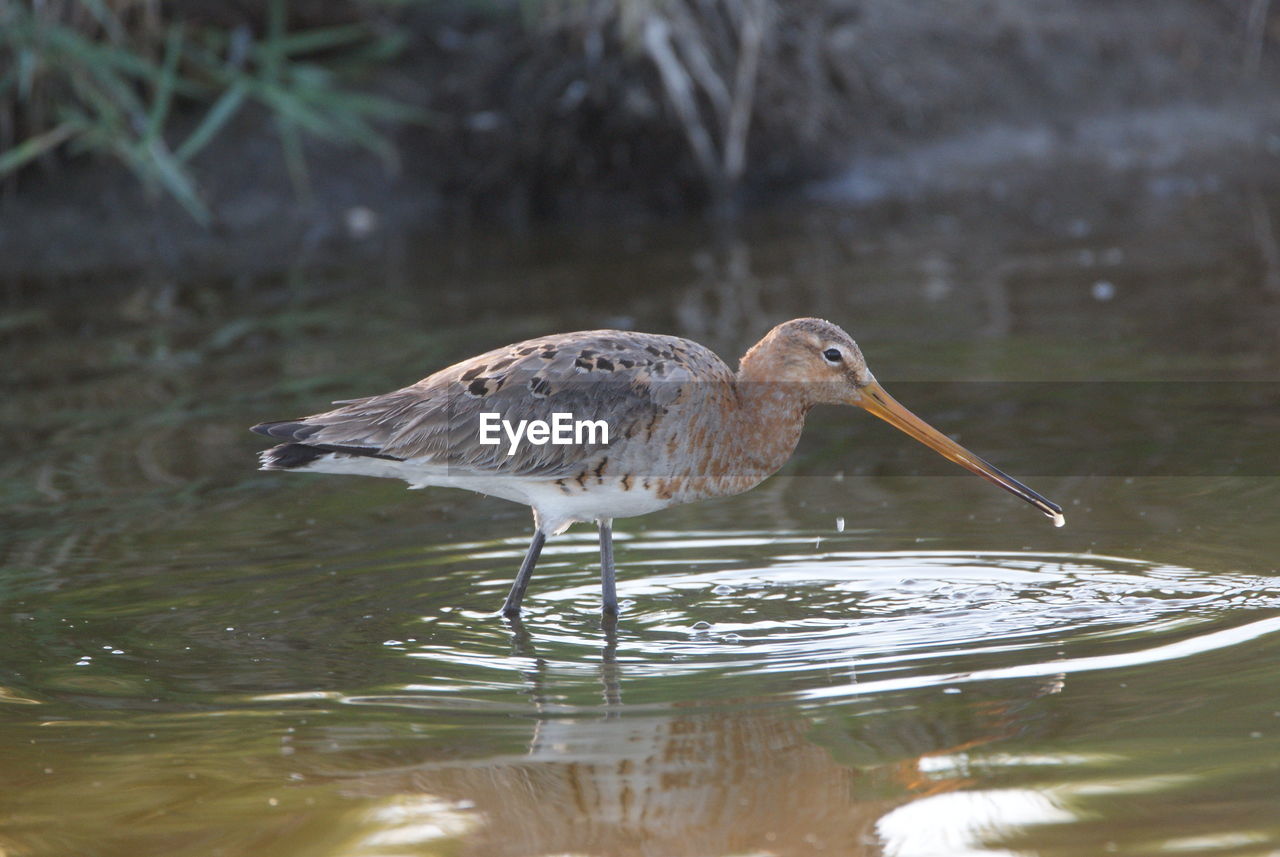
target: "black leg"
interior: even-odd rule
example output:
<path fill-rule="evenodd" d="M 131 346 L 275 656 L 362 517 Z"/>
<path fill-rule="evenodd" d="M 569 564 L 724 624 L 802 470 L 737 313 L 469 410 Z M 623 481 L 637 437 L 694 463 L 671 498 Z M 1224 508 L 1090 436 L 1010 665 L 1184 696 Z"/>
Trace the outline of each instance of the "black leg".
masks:
<path fill-rule="evenodd" d="M 601 559 L 602 600 L 602 610 L 604 614 L 614 616 L 618 615 L 618 606 L 616 590 L 611 523 L 611 519 L 599 519 L 599 535 Z"/>
<path fill-rule="evenodd" d="M 519 616 L 522 601 L 534 568 L 537 562 L 546 539 L 545 533 L 540 529 L 537 529 L 502 610 L 503 614 L 509 617 Z"/>

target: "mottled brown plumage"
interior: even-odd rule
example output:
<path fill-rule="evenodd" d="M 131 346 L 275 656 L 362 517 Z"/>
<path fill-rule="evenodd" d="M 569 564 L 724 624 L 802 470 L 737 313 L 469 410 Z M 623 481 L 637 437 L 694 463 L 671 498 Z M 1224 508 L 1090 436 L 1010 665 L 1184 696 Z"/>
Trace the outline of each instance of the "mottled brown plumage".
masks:
<path fill-rule="evenodd" d="M 455 469 L 457 473 L 553 478 L 572 477 L 588 469 L 607 451 L 603 443 L 581 447 L 525 444 L 509 457 L 503 447 L 478 445 L 479 414 L 494 411 L 507 420 L 550 420 L 555 411 L 602 417 L 610 421 L 616 455 L 624 448 L 635 448 L 651 437 L 651 425 L 671 407 L 700 395 L 717 393 L 733 380 L 733 374 L 715 354 L 694 343 L 672 337 L 599 330 L 531 340 L 487 352 L 442 370 L 410 386 L 387 394 L 337 403 L 343 407 L 286 424 L 316 429 L 305 436 L 306 442 L 366 448 L 401 459 L 423 459 Z"/>
<path fill-rule="evenodd" d="M 836 325 L 817 319 L 797 319 L 777 326 L 743 356 L 736 374 L 707 348 L 682 338 L 611 330 L 586 331 L 539 338 L 496 349 L 444 369 L 408 387 L 382 395 L 336 403 L 340 408 L 296 420 L 261 424 L 253 430 L 286 442 L 261 454 L 263 468 L 402 477 L 414 488 L 433 485 L 465 488 L 525 503 L 533 507 L 537 532 L 503 612 L 514 616 L 545 538 L 580 520 L 600 523 L 606 613 L 615 611 L 610 520 L 695 500 L 741 493 L 778 470 L 794 451 L 808 410 L 819 403 L 855 404 L 880 416 L 953 460 L 1022 497 L 1060 521 L 1060 509 L 945 438 L 893 401 L 876 383 L 854 341 Z M 607 423 L 608 439 L 572 445 L 481 443 L 481 415 L 492 414 L 505 421 L 551 421 L 558 412 Z"/>

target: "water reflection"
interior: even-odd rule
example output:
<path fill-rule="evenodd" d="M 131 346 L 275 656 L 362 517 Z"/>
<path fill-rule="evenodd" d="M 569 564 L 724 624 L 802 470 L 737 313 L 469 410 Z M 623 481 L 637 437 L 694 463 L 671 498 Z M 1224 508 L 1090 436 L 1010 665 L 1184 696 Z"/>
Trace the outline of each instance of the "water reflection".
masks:
<path fill-rule="evenodd" d="M 861 772 L 836 764 L 825 750 L 805 740 L 805 722 L 769 716 L 673 715 L 667 717 L 591 722 L 543 722 L 527 757 L 485 761 L 484 765 L 432 766 L 364 779 L 349 786 L 356 794 L 393 792 L 401 805 L 408 794 L 426 797 L 425 813 L 404 821 L 390 838 L 406 845 L 416 827 L 420 842 L 440 836 L 438 801 L 467 806 L 473 822 L 460 853 L 494 855 L 538 855 L 559 853 L 709 855 L 750 853 L 762 848 L 779 855 L 816 853 L 841 842 L 841 854 L 879 855 L 875 825 L 880 816 L 909 796 L 914 779 L 910 761 L 891 769 Z M 384 829 L 366 838 L 366 844 L 385 845 L 389 837 Z"/>
<path fill-rule="evenodd" d="M 0 457 L 0 729 L 0 851 L 37 857 L 355 854 L 1035 854 L 1045 857 L 1277 850 L 1275 664 L 1280 662 L 1280 492 L 1273 441 L 1280 348 L 1274 187 L 1213 184 L 1206 177 L 1104 175 L 1020 198 L 975 196 L 763 214 L 727 235 L 703 224 L 477 236 L 387 236 L 384 257 L 313 258 L 292 270 L 145 272 L 80 283 L 8 283 L 0 321 L 0 422 L 6 454 Z M 931 475 L 932 458 L 869 421 L 816 410 L 789 471 L 745 495 L 620 523 L 617 538 L 621 597 L 631 602 L 616 627 L 600 626 L 595 544 L 570 532 L 543 556 L 521 627 L 493 616 L 524 550 L 524 509 L 444 491 L 408 494 L 391 482 L 262 478 L 253 471 L 256 441 L 243 430 L 265 412 L 311 412 L 316 402 L 397 386 L 483 348 L 549 332 L 613 325 L 694 336 L 731 358 L 779 319 L 827 316 L 849 327 L 895 394 L 986 456 L 1071 504 L 1064 531 L 1038 525 L 979 480 Z M 1044 381 L 1118 381 L 1104 397 Z M 929 389 L 909 381 L 995 381 Z M 1159 380 L 1178 395 L 1151 396 Z"/>
<path fill-rule="evenodd" d="M 879 825 L 889 812 L 913 800 L 944 794 L 967 784 L 966 777 L 941 775 L 927 763 L 930 756 L 972 749 L 1023 730 L 1017 705 L 1008 701 L 958 702 L 923 719 L 907 711 L 873 713 L 843 723 L 820 723 L 785 707 L 732 699 L 711 710 L 699 705 L 665 707 L 658 715 L 629 713 L 624 706 L 625 665 L 618 665 L 616 625 L 604 622 L 599 681 L 603 712 L 593 716 L 555 717 L 543 704 L 556 693 L 533 638 L 519 621 L 512 626 L 513 649 L 534 666 L 524 674 L 534 706 L 540 713 L 525 751 L 507 756 L 397 766 L 389 771 L 364 771 L 341 780 L 345 794 L 378 797 L 378 808 L 366 814 L 370 828 L 348 853 L 382 855 L 394 848 L 425 847 L 443 840 L 460 840 L 456 853 L 513 856 L 569 853 L 624 855 L 818 854 L 877 855 L 885 853 Z M 888 839 L 900 846 L 905 837 L 889 828 Z"/>
<path fill-rule="evenodd" d="M 688 226 L 567 235 L 552 232 L 522 240 L 481 235 L 467 240 L 424 238 L 381 260 L 223 278 L 128 278 L 116 288 L 92 283 L 93 317 L 84 316 L 86 293 L 22 282 L 7 292 L 0 344 L 6 385 L 16 392 L 0 402 L 9 455 L 0 461 L 0 481 L 9 514 L 21 514 L 28 526 L 57 506 L 73 508 L 81 522 L 129 503 L 132 526 L 176 505 L 190 511 L 220 492 L 247 490 L 236 463 L 255 448 L 241 428 L 265 407 L 305 410 L 317 401 L 399 386 L 465 355 L 526 336 L 612 324 L 692 336 L 732 358 L 780 319 L 802 315 L 826 316 L 848 327 L 885 380 L 1028 380 L 1271 379 L 1280 358 L 1280 304 L 1266 285 L 1275 193 L 1258 186 L 1166 199 L 1108 184 L 1111 210 L 1073 185 L 1051 211 L 1007 218 L 975 230 L 959 228 L 970 201 L 953 201 L 950 212 L 808 209 L 750 220 L 732 235 Z M 1064 460 L 1082 427 L 1105 430 L 1123 402 L 1065 422 L 1049 456 Z M 950 430 L 1019 423 L 1019 415 L 942 403 L 972 424 L 947 419 Z M 832 469 L 876 466 L 903 473 L 903 461 L 859 457 L 846 450 Z M 1023 438 L 1006 467 L 1046 460 L 1045 449 Z M 1123 427 L 1126 438 L 1152 437 L 1168 410 Z M 1254 406 L 1235 421 L 1246 426 L 1265 419 L 1266 409 Z M 1073 414 L 1078 402 L 1059 399 L 1048 404 L 1058 416 Z M 1096 297 L 1100 281 L 1111 285 L 1105 302 Z M 1071 231 L 1083 217 L 1093 226 Z"/>
<path fill-rule="evenodd" d="M 1130 760 L 1110 754 L 1002 752 L 1003 745 L 1034 746 L 1048 735 L 1050 702 L 1090 673 L 1122 672 L 1239 647 L 1280 633 L 1280 617 L 1248 618 L 1280 606 L 1280 586 L 1273 577 L 1203 574 L 1118 558 L 936 552 L 790 554 L 803 541 L 769 540 L 769 566 L 702 572 L 669 569 L 628 583 L 632 607 L 620 624 L 562 607 L 530 610 L 530 619 L 509 624 L 506 651 L 493 650 L 494 668 L 516 670 L 527 705 L 478 706 L 474 710 L 533 720 L 520 749 L 506 754 L 453 757 L 446 744 L 421 749 L 428 761 L 408 761 L 402 751 L 388 768 L 362 765 L 337 779 L 344 795 L 376 799 L 353 853 L 380 855 L 401 847 L 456 848 L 463 854 L 528 855 L 568 853 L 707 855 L 754 853 L 878 855 L 999 854 L 998 841 L 1075 822 L 1095 793 L 1168 792 L 1190 781 L 1165 774 L 1115 779 Z M 471 689 L 453 684 L 450 696 L 424 683 L 388 695 L 366 694 L 346 701 L 445 717 L 467 698 L 478 704 L 495 688 L 487 669 Z M 994 770 L 1097 772 L 1078 786 L 1049 793 L 1022 786 L 974 788 Z M 687 534 L 702 553 L 764 539 L 702 532 Z M 588 584 L 556 587 L 543 598 L 553 604 L 578 601 Z M 666 703 L 681 675 L 700 685 L 686 703 Z M 657 552 L 691 549 L 673 534 L 655 534 L 649 547 Z M 809 703 L 797 709 L 774 697 L 735 694 L 782 690 Z M 762 599 L 776 608 L 763 618 L 749 606 Z M 480 655 L 473 646 L 455 656 L 475 666 Z M 724 621 L 690 621 L 694 615 L 715 616 L 722 605 Z M 451 655 L 435 646 L 430 658 L 448 663 Z M 804 616 L 786 610 L 791 601 L 804 604 Z"/>

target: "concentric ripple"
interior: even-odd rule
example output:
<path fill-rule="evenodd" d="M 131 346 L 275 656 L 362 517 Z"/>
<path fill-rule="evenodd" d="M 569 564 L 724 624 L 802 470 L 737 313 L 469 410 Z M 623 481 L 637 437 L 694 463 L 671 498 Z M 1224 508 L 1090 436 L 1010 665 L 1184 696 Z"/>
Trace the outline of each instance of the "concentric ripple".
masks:
<path fill-rule="evenodd" d="M 1273 576 L 1216 573 L 1119 557 L 1063 553 L 816 550 L 813 537 L 686 533 L 679 539 L 652 534 L 630 550 L 618 584 L 625 611 L 615 630 L 601 622 L 589 539 L 562 545 L 536 576 L 524 621 L 513 627 L 481 609 L 452 608 L 423 618 L 423 633 L 384 644 L 424 662 L 422 679 L 397 694 L 350 697 L 349 702 L 453 707 L 515 703 L 511 693 L 562 709 L 598 706 L 603 685 L 625 683 L 627 704 L 662 698 L 842 698 L 893 690 L 1005 678 L 1058 677 L 1079 671 L 1121 668 L 1200 654 L 1280 631 L 1280 580 Z M 475 597 L 492 604 L 504 581 L 487 581 Z M 697 559 L 672 558 L 696 548 Z M 745 554 L 756 562 L 741 566 Z"/>

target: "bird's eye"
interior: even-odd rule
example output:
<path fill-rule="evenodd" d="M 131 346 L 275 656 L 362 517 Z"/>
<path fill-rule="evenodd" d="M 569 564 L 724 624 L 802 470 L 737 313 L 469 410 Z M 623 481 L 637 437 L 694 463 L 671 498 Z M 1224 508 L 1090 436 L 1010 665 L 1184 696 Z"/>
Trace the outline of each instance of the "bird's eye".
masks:
<path fill-rule="evenodd" d="M 835 364 L 841 362 L 843 356 L 840 350 L 836 348 L 828 348 L 823 353 L 823 357 L 830 363 Z"/>

